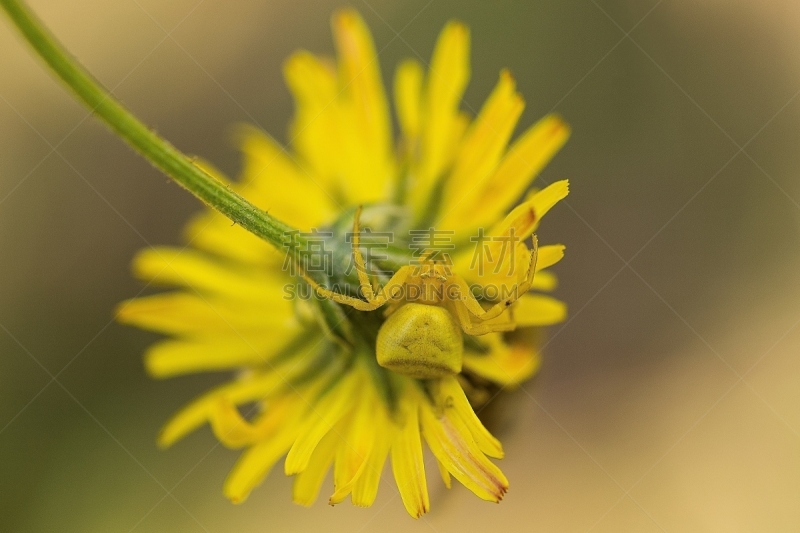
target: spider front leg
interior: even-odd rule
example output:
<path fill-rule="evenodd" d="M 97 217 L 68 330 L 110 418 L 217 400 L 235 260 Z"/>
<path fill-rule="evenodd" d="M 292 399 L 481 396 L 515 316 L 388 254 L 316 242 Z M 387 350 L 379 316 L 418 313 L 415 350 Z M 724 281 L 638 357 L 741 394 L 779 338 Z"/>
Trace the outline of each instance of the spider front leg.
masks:
<path fill-rule="evenodd" d="M 322 297 L 343 305 L 347 305 L 361 311 L 372 311 L 382 306 L 388 301 L 393 301 L 403 297 L 403 285 L 410 272 L 410 266 L 404 266 L 397 270 L 384 287 L 378 289 L 378 294 L 376 295 L 369 278 L 365 261 L 360 250 L 360 227 L 359 223 L 362 207 L 359 206 L 354 216 L 352 249 L 355 266 L 361 291 L 367 301 L 354 297 L 335 292 L 322 286 L 310 277 L 303 268 L 298 265 L 299 273 L 308 284 Z"/>
<path fill-rule="evenodd" d="M 508 331 L 514 330 L 516 325 L 511 317 L 505 320 L 489 323 L 485 322 L 491 319 L 483 319 L 486 313 L 473 295 L 466 281 L 459 276 L 454 274 L 450 277 L 446 291 L 449 296 L 451 310 L 458 319 L 463 331 L 469 335 L 478 336 L 493 332 Z M 476 317 L 481 323 L 475 324 L 472 317 Z"/>
<path fill-rule="evenodd" d="M 465 301 L 461 300 L 452 301 L 452 306 L 458 319 L 464 333 L 473 336 L 479 336 L 494 332 L 513 331 L 517 326 L 511 317 L 503 321 L 498 321 L 490 323 L 485 322 L 478 324 L 472 323 L 472 314 Z"/>
<path fill-rule="evenodd" d="M 455 286 L 458 293 L 458 298 L 454 300 L 456 313 L 466 333 L 473 335 L 481 335 L 494 331 L 510 331 L 514 329 L 513 321 L 490 324 L 483 324 L 475 325 L 472 321 L 470 314 L 482 323 L 498 317 L 531 288 L 535 273 L 538 256 L 538 239 L 533 234 L 533 244 L 524 282 L 515 286 L 512 294 L 485 310 L 475 298 L 465 280 L 457 275 L 451 276 L 450 284 Z"/>
<path fill-rule="evenodd" d="M 405 298 L 404 289 L 405 281 L 412 269 L 411 266 L 403 266 L 398 269 L 383 287 L 379 287 L 376 295 L 369 277 L 367 266 L 360 249 L 360 216 L 363 208 L 360 205 L 355 212 L 353 228 L 353 256 L 356 270 L 362 293 L 372 307 L 367 310 L 373 310 L 378 308 L 390 301 L 397 301 Z"/>
<path fill-rule="evenodd" d="M 298 266 L 300 273 L 303 278 L 313 289 L 318 294 L 322 297 L 333 301 L 337 303 L 350 306 L 360 311 L 374 311 L 390 301 L 395 301 L 405 298 L 404 287 L 405 281 L 412 267 L 406 266 L 401 267 L 390 279 L 385 286 L 379 289 L 377 295 L 371 292 L 371 286 L 368 295 L 369 300 L 365 301 L 355 297 L 338 293 L 324 287 L 311 278 L 302 268 Z"/>
<path fill-rule="evenodd" d="M 297 267 L 301 276 L 312 288 L 317 294 L 323 298 L 328 299 L 337 303 L 350 306 L 361 311 L 371 311 L 381 306 L 375 305 L 371 302 L 366 302 L 358 298 L 335 292 L 322 286 L 307 274 L 303 268 L 298 265 Z"/>
<path fill-rule="evenodd" d="M 499 316 L 523 295 L 530 290 L 535 276 L 538 257 L 538 240 L 535 234 L 532 237 L 532 248 L 525 278 L 523 282 L 513 287 L 512 294 L 497 303 L 487 310 L 479 314 L 475 316 L 482 321 L 493 319 Z"/>
<path fill-rule="evenodd" d="M 356 210 L 354 217 L 352 235 L 352 248 L 353 258 L 362 293 L 367 301 L 372 302 L 375 298 L 374 290 L 368 274 L 366 263 L 360 249 L 360 218 L 362 211 L 362 206 L 359 206 Z"/>

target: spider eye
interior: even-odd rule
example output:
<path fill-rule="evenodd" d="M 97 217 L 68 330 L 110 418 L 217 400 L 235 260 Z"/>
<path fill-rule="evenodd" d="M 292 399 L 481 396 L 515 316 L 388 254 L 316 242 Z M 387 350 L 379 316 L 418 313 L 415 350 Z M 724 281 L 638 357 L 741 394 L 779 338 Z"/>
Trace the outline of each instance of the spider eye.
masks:
<path fill-rule="evenodd" d="M 442 307 L 408 302 L 387 318 L 378 333 L 376 350 L 378 363 L 382 366 L 397 373 L 420 379 L 436 378 L 461 372 L 463 353 L 463 340 L 461 330 L 450 313 Z"/>

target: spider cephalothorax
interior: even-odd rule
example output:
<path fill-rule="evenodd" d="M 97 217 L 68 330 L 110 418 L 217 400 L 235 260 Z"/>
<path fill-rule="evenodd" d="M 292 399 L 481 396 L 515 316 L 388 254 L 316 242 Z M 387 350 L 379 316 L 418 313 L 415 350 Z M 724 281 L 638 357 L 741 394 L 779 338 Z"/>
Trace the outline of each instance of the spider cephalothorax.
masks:
<path fill-rule="evenodd" d="M 385 305 L 387 318 L 379 330 L 376 349 L 379 364 L 396 372 L 418 378 L 432 378 L 460 372 L 463 349 L 463 342 L 459 328 L 466 334 L 476 336 L 493 332 L 514 330 L 514 321 L 502 318 L 503 313 L 520 297 L 530 289 L 535 271 L 538 252 L 537 239 L 533 236 L 533 246 L 524 279 L 512 288 L 504 298 L 491 304 L 487 309 L 476 299 L 466 281 L 451 269 L 449 264 L 431 259 L 432 252 L 426 252 L 416 263 L 400 267 L 384 286 L 374 287 L 360 249 L 360 207 L 354 216 L 352 251 L 363 299 L 342 294 L 323 287 L 303 272 L 303 277 L 320 296 L 361 311 L 373 311 Z"/>

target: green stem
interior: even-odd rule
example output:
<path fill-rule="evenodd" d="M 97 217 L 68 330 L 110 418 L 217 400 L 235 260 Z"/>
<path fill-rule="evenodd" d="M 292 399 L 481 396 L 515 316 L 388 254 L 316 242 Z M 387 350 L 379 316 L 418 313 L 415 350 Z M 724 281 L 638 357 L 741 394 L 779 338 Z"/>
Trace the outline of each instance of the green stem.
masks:
<path fill-rule="evenodd" d="M 119 102 L 71 56 L 43 26 L 23 3 L 17 0 L 0 0 L 0 4 L 25 38 L 47 64 L 85 104 L 92 112 L 96 114 L 116 133 L 155 166 L 207 204 L 257 236 L 281 249 L 286 234 L 294 229 L 271 216 L 231 190 L 194 164 L 192 160 L 143 124 Z"/>

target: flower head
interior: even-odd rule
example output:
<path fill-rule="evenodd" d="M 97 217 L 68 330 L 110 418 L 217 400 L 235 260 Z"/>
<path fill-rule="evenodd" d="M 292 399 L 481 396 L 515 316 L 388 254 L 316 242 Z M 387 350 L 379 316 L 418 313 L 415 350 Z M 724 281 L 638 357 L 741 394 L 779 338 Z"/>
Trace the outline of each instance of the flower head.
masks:
<path fill-rule="evenodd" d="M 356 506 L 372 505 L 387 458 L 406 509 L 415 518 L 429 510 L 423 440 L 432 453 L 447 487 L 452 475 L 482 499 L 498 502 L 509 488 L 507 478 L 489 458 L 501 459 L 504 450 L 478 419 L 473 407 L 486 399 L 487 386 L 514 387 L 537 371 L 539 328 L 565 319 L 565 305 L 541 292 L 554 289 L 556 278 L 546 269 L 562 259 L 563 245 L 539 245 L 534 233 L 545 213 L 568 194 L 566 180 L 526 194 L 530 182 L 568 138 L 569 128 L 556 116 L 547 116 L 508 145 L 524 104 L 510 73 L 503 71 L 495 88 L 474 119 L 460 109 L 461 98 L 469 77 L 469 34 L 465 26 L 453 21 L 442 30 L 427 71 L 414 59 L 400 64 L 394 80 L 394 105 L 401 133 L 395 141 L 389 107 L 370 33 L 357 13 L 345 9 L 333 17 L 337 59 L 335 63 L 306 52 L 295 53 L 285 64 L 285 77 L 297 103 L 288 150 L 254 128 L 243 128 L 239 136 L 245 159 L 242 179 L 229 187 L 299 230 L 286 236 L 286 249 L 278 251 L 210 209 L 187 226 L 191 249 L 158 248 L 142 251 L 133 263 L 136 274 L 146 280 L 175 287 L 176 291 L 134 299 L 120 304 L 119 320 L 170 336 L 147 350 L 146 365 L 151 374 L 161 378 L 202 371 L 235 371 L 234 378 L 183 407 L 165 426 L 158 440 L 165 447 L 207 423 L 223 445 L 244 450 L 224 485 L 226 497 L 241 503 L 284 456 L 284 473 L 294 476 L 294 500 L 307 506 L 315 500 L 328 470 L 333 468 L 332 504 L 349 497 Z"/>

